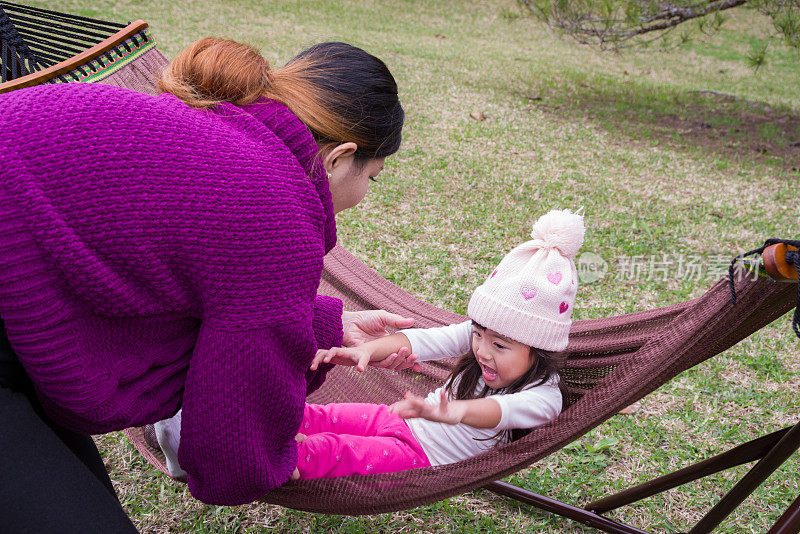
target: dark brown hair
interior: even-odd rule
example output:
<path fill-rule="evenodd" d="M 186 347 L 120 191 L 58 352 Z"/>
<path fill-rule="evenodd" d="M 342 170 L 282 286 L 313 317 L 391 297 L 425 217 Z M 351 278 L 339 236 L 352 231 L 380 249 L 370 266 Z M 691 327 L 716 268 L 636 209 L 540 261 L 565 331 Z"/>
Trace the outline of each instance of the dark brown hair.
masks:
<path fill-rule="evenodd" d="M 203 109 L 211 108 L 222 102 L 229 102 L 235 105 L 246 105 L 262 97 L 274 99 L 284 104 L 310 129 L 321 149 L 347 142 L 354 142 L 358 147 L 355 154 L 357 160 L 386 157 L 399 149 L 404 118 L 404 111 L 399 101 L 396 82 L 383 61 L 361 49 L 344 43 L 321 43 L 302 52 L 281 68 L 273 70 L 266 59 L 253 47 L 230 40 L 206 37 L 185 48 L 169 65 L 158 81 L 159 91 L 171 93 L 190 106 Z"/>
<path fill-rule="evenodd" d="M 558 370 L 560 362 L 551 352 L 532 347 L 530 347 L 530 357 L 535 358 L 529 370 L 508 386 L 495 390 L 484 384 L 483 390 L 476 392 L 479 380 L 483 374 L 471 347 L 469 352 L 460 359 L 451 373 L 446 385 L 446 393 L 452 398 L 459 400 L 466 400 L 484 398 L 491 395 L 515 393 L 527 388 L 545 384 Z M 531 429 L 508 429 L 488 438 L 497 440 L 497 444 L 511 442 L 519 439 L 530 433 Z M 473 326 L 485 331 L 483 326 L 474 321 Z"/>

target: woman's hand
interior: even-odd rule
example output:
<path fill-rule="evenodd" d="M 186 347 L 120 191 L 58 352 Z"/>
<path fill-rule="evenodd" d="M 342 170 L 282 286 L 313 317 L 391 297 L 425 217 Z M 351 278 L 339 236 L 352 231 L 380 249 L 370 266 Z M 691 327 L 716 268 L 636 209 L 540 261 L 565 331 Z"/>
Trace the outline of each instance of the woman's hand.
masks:
<path fill-rule="evenodd" d="M 414 319 L 380 310 L 367 310 L 355 312 L 344 311 L 342 315 L 343 333 L 343 345 L 347 347 L 357 346 L 368 341 L 382 337 L 388 334 L 387 327 L 398 329 L 408 328 L 414 325 Z"/>
<path fill-rule="evenodd" d="M 464 415 L 464 404 L 458 401 L 449 401 L 444 388 L 442 387 L 440 403 L 436 405 L 427 404 L 423 398 L 410 392 L 406 393 L 404 399 L 392 405 L 390 409 L 392 412 L 405 419 L 414 418 L 423 418 L 430 421 L 446 423 L 447 424 L 457 424 L 461 422 Z"/>
<path fill-rule="evenodd" d="M 376 367 L 394 370 L 401 370 L 410 368 L 416 372 L 420 372 L 422 369 L 421 365 L 417 362 L 419 356 L 415 354 L 411 354 L 409 350 L 405 347 L 401 347 L 397 352 L 391 354 L 384 359 L 379 361 L 370 361 L 369 365 Z"/>

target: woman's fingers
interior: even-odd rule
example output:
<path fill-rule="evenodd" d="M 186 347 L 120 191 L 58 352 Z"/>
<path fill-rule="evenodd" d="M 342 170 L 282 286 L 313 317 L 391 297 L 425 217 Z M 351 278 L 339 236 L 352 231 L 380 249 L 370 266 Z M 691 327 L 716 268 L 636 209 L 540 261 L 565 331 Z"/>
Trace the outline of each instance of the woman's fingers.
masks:
<path fill-rule="evenodd" d="M 417 372 L 421 371 L 421 365 L 418 363 L 416 363 L 419 357 L 418 355 L 414 354 L 410 354 L 405 361 L 405 368 L 409 368 Z"/>
<path fill-rule="evenodd" d="M 387 369 L 395 369 L 397 364 L 398 357 L 397 353 L 392 353 L 379 363 L 380 363 L 379 367 Z"/>
<path fill-rule="evenodd" d="M 411 353 L 409 348 L 405 347 L 401 347 L 396 354 L 397 360 L 392 368 L 396 370 L 402 370 L 410 368 L 414 368 L 416 370 L 421 368 L 418 364 L 414 364 L 420 356 Z"/>
<path fill-rule="evenodd" d="M 408 318 L 401 315 L 396 314 L 383 311 L 386 315 L 385 316 L 384 321 L 386 326 L 390 326 L 397 329 L 408 328 L 414 325 L 415 320 L 412 318 Z"/>

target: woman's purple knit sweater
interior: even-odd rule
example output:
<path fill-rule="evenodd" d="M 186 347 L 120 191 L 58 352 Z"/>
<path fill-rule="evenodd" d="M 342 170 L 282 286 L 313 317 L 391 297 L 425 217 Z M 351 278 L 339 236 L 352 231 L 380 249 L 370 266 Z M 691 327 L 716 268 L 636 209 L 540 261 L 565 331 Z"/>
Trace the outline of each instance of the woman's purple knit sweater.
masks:
<path fill-rule="evenodd" d="M 102 433 L 161 420 L 184 408 L 179 462 L 189 475 L 189 489 L 196 498 L 209 503 L 233 505 L 253 501 L 287 481 L 296 464 L 296 436 L 306 394 L 321 385 L 327 369 L 314 373 L 307 369 L 316 350 L 341 344 L 341 301 L 316 295 L 325 254 L 335 245 L 335 224 L 330 192 L 321 167 L 315 161 L 317 146 L 309 130 L 282 104 L 265 99 L 240 108 L 226 103 L 211 111 L 192 109 L 168 93 L 155 97 L 94 83 L 41 86 L 0 95 L 0 317 L 48 415 L 61 425 L 82 433 Z"/>

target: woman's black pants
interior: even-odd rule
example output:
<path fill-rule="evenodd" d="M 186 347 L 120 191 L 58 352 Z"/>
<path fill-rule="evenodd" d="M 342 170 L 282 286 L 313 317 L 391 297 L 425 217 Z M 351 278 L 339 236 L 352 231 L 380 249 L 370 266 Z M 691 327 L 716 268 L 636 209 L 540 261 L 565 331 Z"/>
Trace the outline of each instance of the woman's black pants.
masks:
<path fill-rule="evenodd" d="M 136 529 L 121 506 L 98 451 L 91 437 L 77 434 L 58 426 L 44 414 L 34 394 L 32 383 L 12 350 L 4 327 L 0 320 L 0 533 L 29 533 L 34 534 L 65 533 L 137 533 Z"/>

